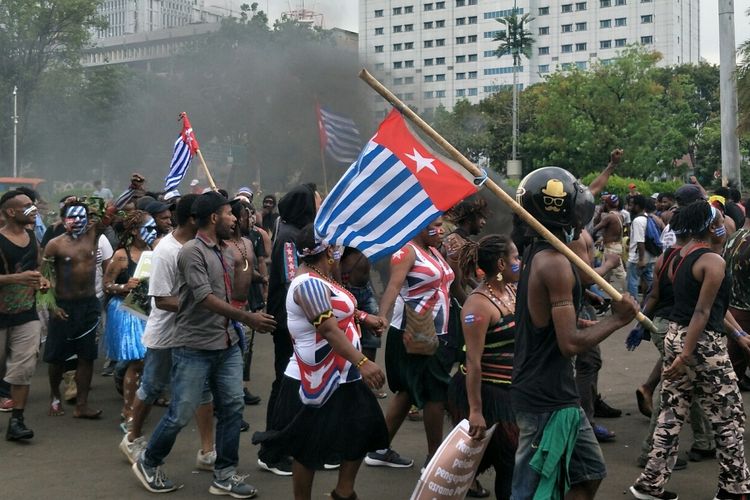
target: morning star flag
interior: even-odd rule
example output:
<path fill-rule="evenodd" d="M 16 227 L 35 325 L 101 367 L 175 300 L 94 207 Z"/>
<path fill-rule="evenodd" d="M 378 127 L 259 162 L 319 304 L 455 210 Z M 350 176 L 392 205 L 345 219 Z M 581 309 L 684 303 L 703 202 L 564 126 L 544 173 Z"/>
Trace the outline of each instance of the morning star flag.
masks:
<path fill-rule="evenodd" d="M 457 163 L 431 149 L 410 131 L 402 115 L 395 108 L 384 120 L 355 163 L 350 167 L 325 199 L 315 219 L 316 236 L 327 243 L 354 247 L 361 251 L 372 261 L 394 253 L 437 217 L 463 199 L 477 192 L 478 187 L 473 176 Z"/>
<path fill-rule="evenodd" d="M 192 158 L 199 149 L 199 145 L 186 113 L 182 112 L 180 116 L 183 126 L 182 130 L 174 144 L 173 153 L 169 172 L 165 180 L 165 192 L 176 189 L 186 174 Z"/>
<path fill-rule="evenodd" d="M 358 130 L 354 121 L 350 118 L 335 114 L 319 106 L 317 108 L 321 148 L 328 153 L 330 157 L 336 161 L 344 163 L 350 163 L 356 160 L 362 147 L 362 141 Z"/>

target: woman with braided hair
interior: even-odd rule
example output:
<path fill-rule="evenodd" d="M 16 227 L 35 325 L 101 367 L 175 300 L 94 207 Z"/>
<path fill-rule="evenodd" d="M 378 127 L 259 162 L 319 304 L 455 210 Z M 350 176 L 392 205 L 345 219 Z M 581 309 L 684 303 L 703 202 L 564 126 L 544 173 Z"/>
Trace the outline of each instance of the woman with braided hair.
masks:
<path fill-rule="evenodd" d="M 510 400 L 510 389 L 513 364 L 515 326 L 516 282 L 519 278 L 521 265 L 516 247 L 508 235 L 488 235 L 477 242 L 467 241 L 459 256 L 460 267 L 467 272 L 478 268 L 485 274 L 482 282 L 471 292 L 463 306 L 461 317 L 465 340 L 466 359 L 451 381 L 448 394 L 448 406 L 454 425 L 464 418 L 469 419 L 469 433 L 473 438 L 482 439 L 486 429 L 494 424 L 498 426 L 480 464 L 478 473 L 482 473 L 491 466 L 496 470 L 495 493 L 497 499 L 510 499 L 515 452 L 518 439 L 518 432 Z"/>
<path fill-rule="evenodd" d="M 119 245 L 113 256 L 104 276 L 104 288 L 109 297 L 107 308 L 107 320 L 105 330 L 105 342 L 108 358 L 129 364 L 123 381 L 123 397 L 124 403 L 121 417 L 124 421 L 123 429 L 127 432 L 127 424 L 132 418 L 132 406 L 140 375 L 146 350 L 141 340 L 145 326 L 145 320 L 140 318 L 123 306 L 124 298 L 139 285 L 139 280 L 133 277 L 138 262 L 143 252 L 151 250 L 157 234 L 155 221 L 147 212 L 135 210 L 127 214 L 123 222 L 123 230 Z"/>

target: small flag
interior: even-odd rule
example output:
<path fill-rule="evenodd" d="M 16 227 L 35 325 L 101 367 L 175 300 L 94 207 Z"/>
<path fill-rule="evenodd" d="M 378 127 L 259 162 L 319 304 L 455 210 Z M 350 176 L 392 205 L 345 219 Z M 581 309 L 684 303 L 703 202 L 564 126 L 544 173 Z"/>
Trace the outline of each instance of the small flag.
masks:
<path fill-rule="evenodd" d="M 381 124 L 377 132 L 367 144 L 357 160 L 346 172 L 323 202 L 315 220 L 316 236 L 329 243 L 357 248 L 373 261 L 393 253 L 398 250 L 437 217 L 463 199 L 477 192 L 480 183 L 456 162 L 434 151 L 425 144 L 410 130 L 401 114 L 395 108 Z"/>
<path fill-rule="evenodd" d="M 192 158 L 199 149 L 199 145 L 186 113 L 182 112 L 180 116 L 183 126 L 182 130 L 174 144 L 173 153 L 169 172 L 165 180 L 165 186 L 164 191 L 170 191 L 176 189 L 179 184 L 186 174 Z"/>
<path fill-rule="evenodd" d="M 318 122 L 321 146 L 329 155 L 333 160 L 344 163 L 350 163 L 357 159 L 362 145 L 362 141 L 358 130 L 354 121 L 350 118 L 335 114 L 319 106 L 318 107 Z"/>

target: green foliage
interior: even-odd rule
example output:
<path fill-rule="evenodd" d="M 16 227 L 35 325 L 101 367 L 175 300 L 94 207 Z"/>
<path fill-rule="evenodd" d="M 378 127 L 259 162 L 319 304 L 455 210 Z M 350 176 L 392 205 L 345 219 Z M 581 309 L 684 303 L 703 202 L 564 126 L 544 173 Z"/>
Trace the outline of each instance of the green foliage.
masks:
<path fill-rule="evenodd" d="M 638 192 L 645 196 L 650 196 L 655 193 L 669 192 L 674 193 L 676 189 L 685 184 L 680 181 L 669 181 L 649 182 L 639 178 L 627 177 L 623 177 L 616 175 L 612 175 L 607 184 L 605 191 L 624 197 L 629 194 L 629 190 L 628 186 L 632 183 L 636 185 Z M 593 172 L 584 176 L 581 180 L 583 184 L 588 185 L 600 174 L 597 172 Z"/>
<path fill-rule="evenodd" d="M 504 27 L 493 40 L 499 42 L 496 54 L 499 57 L 509 54 L 513 56 L 514 66 L 520 65 L 521 61 L 521 54 L 527 58 L 531 58 L 531 51 L 534 41 L 532 34 L 526 27 L 535 19 L 528 14 L 529 13 L 518 16 L 515 10 L 512 15 L 497 19 L 495 20 L 504 26 Z"/>

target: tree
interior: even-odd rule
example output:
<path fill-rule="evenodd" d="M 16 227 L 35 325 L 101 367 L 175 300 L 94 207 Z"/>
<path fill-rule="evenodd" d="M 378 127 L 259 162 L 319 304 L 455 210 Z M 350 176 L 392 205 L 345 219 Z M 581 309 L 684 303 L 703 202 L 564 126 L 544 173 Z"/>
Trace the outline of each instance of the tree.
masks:
<path fill-rule="evenodd" d="M 740 60 L 740 64 L 738 70 L 738 79 L 737 84 L 739 108 L 739 121 L 738 125 L 740 134 L 750 134 L 750 40 L 746 40 L 740 47 L 738 55 Z M 750 8 L 746 13 L 750 17 Z"/>
<path fill-rule="evenodd" d="M 527 13 L 519 17 L 517 9 L 514 2 L 513 14 L 496 20 L 506 27 L 493 40 L 500 42 L 495 54 L 499 57 L 508 54 L 513 56 L 513 104 L 512 127 L 513 137 L 511 159 L 516 161 L 517 155 L 518 121 L 518 72 L 520 71 L 522 55 L 530 58 L 531 50 L 534 40 L 530 31 L 524 28 L 534 19 Z"/>

